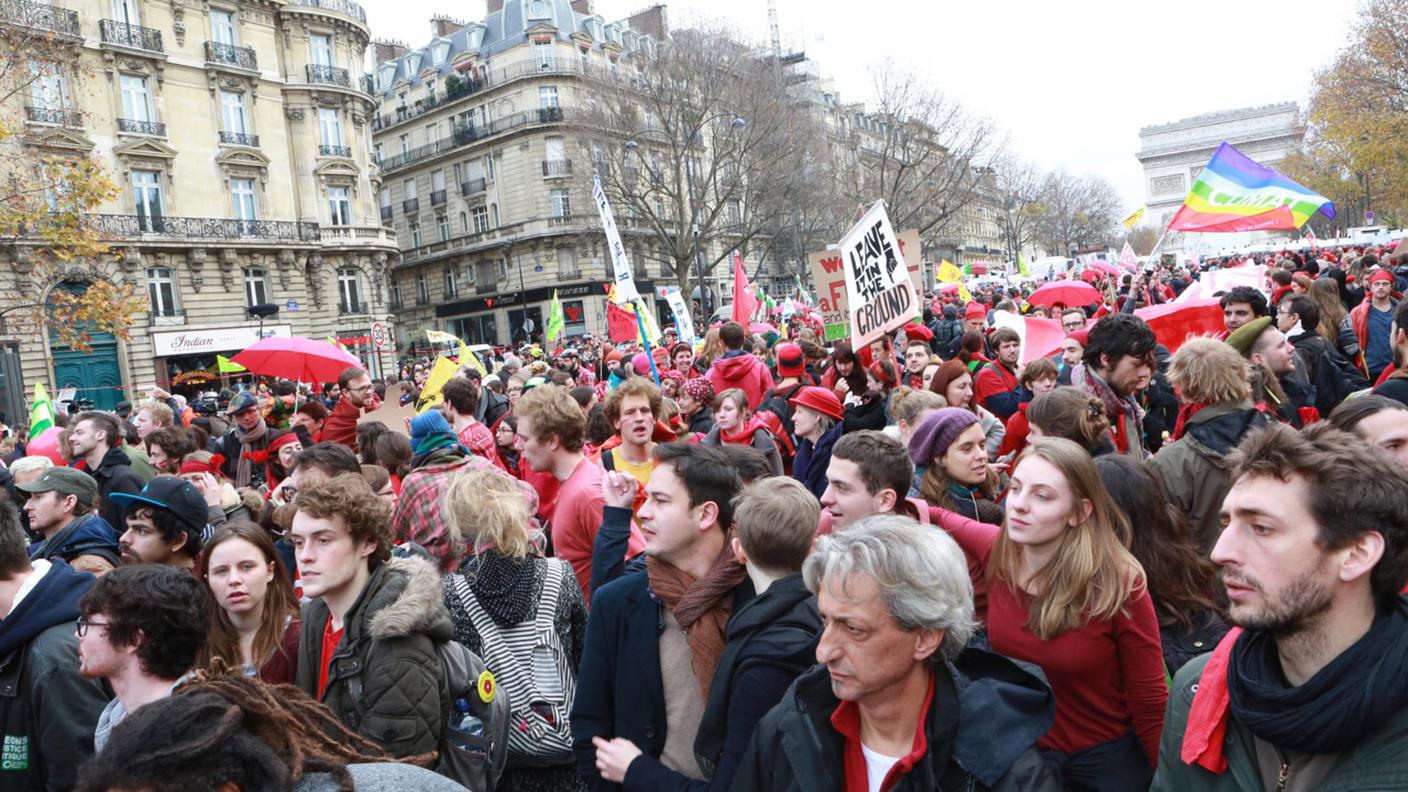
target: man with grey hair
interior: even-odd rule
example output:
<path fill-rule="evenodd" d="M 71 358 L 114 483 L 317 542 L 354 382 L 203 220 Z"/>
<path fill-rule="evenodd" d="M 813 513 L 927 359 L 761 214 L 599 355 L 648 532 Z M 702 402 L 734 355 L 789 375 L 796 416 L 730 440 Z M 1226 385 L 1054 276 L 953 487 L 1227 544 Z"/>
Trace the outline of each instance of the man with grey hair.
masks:
<path fill-rule="evenodd" d="M 966 789 L 1032 792 L 1064 789 L 1058 774 L 1044 764 L 1034 745 L 1054 721 L 1054 698 L 1042 678 L 1007 658 L 976 648 L 963 648 L 974 631 L 972 589 L 964 556 L 954 541 L 944 532 L 897 514 L 879 514 L 859 520 L 844 531 L 821 538 L 803 568 L 804 583 L 815 593 L 824 626 L 816 654 L 821 665 L 803 674 L 759 724 L 731 789 L 806 792 L 812 790 Z"/>

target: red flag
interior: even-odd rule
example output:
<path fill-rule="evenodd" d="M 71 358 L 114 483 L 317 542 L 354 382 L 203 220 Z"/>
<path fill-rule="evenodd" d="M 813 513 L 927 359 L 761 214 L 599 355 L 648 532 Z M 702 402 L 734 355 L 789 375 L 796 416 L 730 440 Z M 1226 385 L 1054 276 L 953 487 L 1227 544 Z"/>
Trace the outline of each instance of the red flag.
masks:
<path fill-rule="evenodd" d="M 607 302 L 608 334 L 611 340 L 615 342 L 627 342 L 635 340 L 638 336 L 638 330 L 634 314 L 614 304 Z"/>
<path fill-rule="evenodd" d="M 1222 310 L 1218 299 L 1211 298 L 1180 302 L 1165 303 L 1134 310 L 1134 315 L 1144 320 L 1154 332 L 1157 341 L 1167 347 L 1170 353 L 1176 352 L 1186 339 L 1197 336 L 1215 335 L 1224 331 Z"/>
<path fill-rule="evenodd" d="M 734 259 L 734 298 L 732 314 L 732 319 L 747 328 L 751 317 L 758 307 L 759 303 L 745 274 L 741 257 L 735 252 Z"/>

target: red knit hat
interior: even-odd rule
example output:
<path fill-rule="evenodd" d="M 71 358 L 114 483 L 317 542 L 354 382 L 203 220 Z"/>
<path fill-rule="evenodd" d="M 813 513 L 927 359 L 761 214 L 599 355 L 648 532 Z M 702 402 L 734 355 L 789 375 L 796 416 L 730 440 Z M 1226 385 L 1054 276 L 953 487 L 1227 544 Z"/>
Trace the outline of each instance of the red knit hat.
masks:
<path fill-rule="evenodd" d="M 801 388 L 789 401 L 790 405 L 805 407 L 835 420 L 843 420 L 843 409 L 841 403 L 835 394 L 830 389 L 813 386 Z"/>
<path fill-rule="evenodd" d="M 784 343 L 777 346 L 776 351 L 776 358 L 779 377 L 785 378 L 802 377 L 805 373 L 805 355 L 800 345 L 793 343 Z"/>
<path fill-rule="evenodd" d="M 1083 347 L 1088 346 L 1089 328 L 1081 328 L 1068 333 L 1066 337 L 1076 341 Z"/>
<path fill-rule="evenodd" d="M 964 317 L 965 320 L 974 319 L 986 319 L 987 311 L 981 303 L 971 302 L 966 306 Z"/>
<path fill-rule="evenodd" d="M 934 336 L 932 331 L 922 324 L 915 322 L 911 322 L 902 326 L 907 339 L 927 342 L 932 340 Z"/>

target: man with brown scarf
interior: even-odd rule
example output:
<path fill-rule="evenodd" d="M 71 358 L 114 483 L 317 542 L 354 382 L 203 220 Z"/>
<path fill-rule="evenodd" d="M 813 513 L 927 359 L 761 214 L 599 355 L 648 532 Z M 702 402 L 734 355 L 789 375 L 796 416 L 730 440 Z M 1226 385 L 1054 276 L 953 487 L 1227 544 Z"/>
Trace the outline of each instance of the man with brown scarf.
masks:
<path fill-rule="evenodd" d="M 645 538 L 646 571 L 629 574 L 601 588 L 593 599 L 571 721 L 579 774 L 593 790 L 652 789 L 647 763 L 631 761 L 643 753 L 690 779 L 705 779 L 692 750 L 710 685 L 725 645 L 725 627 L 732 612 L 747 602 L 754 594 L 744 566 L 735 559 L 726 538 L 733 519 L 733 498 L 742 488 L 737 473 L 719 449 L 676 442 L 655 447 L 656 466 L 646 487 L 646 501 L 635 514 Z"/>
<path fill-rule="evenodd" d="M 253 463 L 252 453 L 265 450 L 271 435 L 267 427 L 258 400 L 251 391 L 241 391 L 231 399 L 227 413 L 235 422 L 235 426 L 222 438 L 218 452 L 224 456 L 223 472 L 233 481 L 235 488 L 253 487 L 258 488 L 264 485 L 264 465 Z"/>

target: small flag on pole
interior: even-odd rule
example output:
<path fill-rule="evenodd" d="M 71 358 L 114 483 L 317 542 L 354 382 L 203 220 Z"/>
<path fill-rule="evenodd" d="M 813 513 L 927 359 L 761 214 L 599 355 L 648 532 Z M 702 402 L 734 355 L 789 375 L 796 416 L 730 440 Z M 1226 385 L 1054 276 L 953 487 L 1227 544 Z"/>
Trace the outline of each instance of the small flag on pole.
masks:
<path fill-rule="evenodd" d="M 1128 230 L 1132 230 L 1142 219 L 1146 212 L 1147 206 L 1141 206 L 1123 220 L 1122 225 Z"/>
<path fill-rule="evenodd" d="M 1017 266 L 1019 274 L 1025 277 L 1030 277 L 1030 273 L 1029 268 L 1024 258 L 1020 252 L 1017 253 Z"/>
<path fill-rule="evenodd" d="M 52 403 L 42 383 L 36 383 L 34 387 L 34 398 L 30 413 L 29 437 L 33 438 L 45 430 L 54 427 L 54 415 Z"/>
<path fill-rule="evenodd" d="M 947 283 L 951 283 L 958 282 L 963 274 L 954 264 L 945 259 L 941 261 L 937 275 L 940 282 Z"/>
<path fill-rule="evenodd" d="M 549 314 L 545 329 L 545 338 L 548 343 L 552 343 L 563 334 L 564 326 L 564 319 L 562 307 L 556 290 L 554 290 L 550 305 Z"/>

